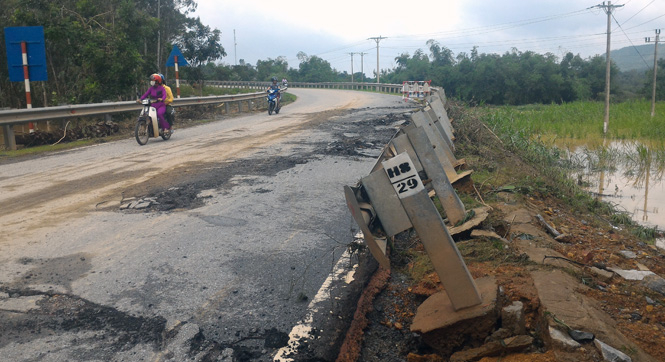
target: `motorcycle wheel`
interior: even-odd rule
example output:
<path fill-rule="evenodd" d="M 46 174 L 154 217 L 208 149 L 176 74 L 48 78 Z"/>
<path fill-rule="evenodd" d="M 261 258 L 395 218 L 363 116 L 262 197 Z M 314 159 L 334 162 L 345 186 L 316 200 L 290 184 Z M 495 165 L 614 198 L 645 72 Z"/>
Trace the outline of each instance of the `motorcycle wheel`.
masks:
<path fill-rule="evenodd" d="M 279 107 L 276 107 L 274 111 L 276 113 L 274 114 L 279 114 L 279 112 L 281 108 L 281 106 L 277 106 Z"/>
<path fill-rule="evenodd" d="M 139 119 L 137 122 L 135 129 L 135 137 L 139 145 L 145 145 L 148 141 L 149 139 L 148 124 L 145 119 Z"/>
<path fill-rule="evenodd" d="M 163 140 L 167 140 L 170 139 L 170 138 L 172 134 L 170 131 L 166 132 L 166 130 L 162 132 L 161 131 L 161 136 Z"/>
<path fill-rule="evenodd" d="M 268 110 L 268 114 L 271 115 L 275 107 L 275 104 L 273 103 L 269 103 Z"/>

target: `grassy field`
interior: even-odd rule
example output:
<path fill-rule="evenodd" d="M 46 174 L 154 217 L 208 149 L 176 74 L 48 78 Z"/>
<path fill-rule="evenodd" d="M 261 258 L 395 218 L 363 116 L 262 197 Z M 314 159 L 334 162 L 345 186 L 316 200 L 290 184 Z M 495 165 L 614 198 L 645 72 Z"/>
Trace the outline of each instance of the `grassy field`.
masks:
<path fill-rule="evenodd" d="M 517 133 L 537 138 L 546 143 L 561 145 L 578 143 L 591 144 L 603 140 L 604 102 L 586 102 L 564 104 L 490 107 L 483 109 L 483 120 L 494 128 L 500 128 L 509 133 Z M 650 117 L 651 105 L 650 101 L 644 100 L 610 104 L 610 114 L 607 138 L 614 140 L 638 140 L 651 144 L 655 142 L 662 144 L 665 137 L 665 103 L 656 104 L 656 113 L 654 117 Z"/>

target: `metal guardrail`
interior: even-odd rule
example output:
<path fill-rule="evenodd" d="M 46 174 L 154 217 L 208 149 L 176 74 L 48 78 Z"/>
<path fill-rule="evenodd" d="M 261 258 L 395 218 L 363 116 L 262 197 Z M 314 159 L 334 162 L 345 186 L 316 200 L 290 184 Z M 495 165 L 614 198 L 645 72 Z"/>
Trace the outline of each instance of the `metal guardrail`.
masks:
<path fill-rule="evenodd" d="M 122 102 L 113 102 L 23 109 L 15 109 L 0 111 L 0 125 L 3 129 L 4 147 L 15 151 L 16 147 L 13 126 L 33 122 L 69 118 L 111 114 L 139 110 L 142 106 L 132 101 L 124 101 Z M 216 96 L 180 98 L 174 99 L 173 107 L 210 104 L 227 103 L 228 112 L 228 103 L 246 101 L 250 102 L 249 108 L 252 109 L 251 100 L 262 98 L 266 95 L 263 91 L 272 83 L 268 82 L 227 81 L 204 81 L 208 85 L 228 88 L 251 89 L 261 89 L 261 92 L 243 94 Z M 402 85 L 392 84 L 368 83 L 330 82 L 318 83 L 294 82 L 289 83 L 289 87 L 357 90 L 370 90 L 391 93 L 402 93 Z"/>
<path fill-rule="evenodd" d="M 304 82 L 290 82 L 287 86 L 295 88 L 310 88 L 333 89 L 360 90 L 370 90 L 389 93 L 402 93 L 402 84 L 367 83 L 347 82 L 322 82 L 318 83 Z M 266 89 L 270 84 L 270 82 L 238 81 L 205 81 L 205 85 L 218 86 L 227 88 L 256 89 Z"/>
<path fill-rule="evenodd" d="M 12 125 L 38 121 L 59 119 L 73 117 L 80 117 L 124 112 L 140 110 L 143 106 L 133 101 L 124 101 L 122 102 L 115 102 L 75 105 L 60 106 L 26 109 L 16 109 L 0 111 L 0 125 Z M 187 106 L 251 100 L 265 97 L 265 92 L 256 92 L 244 94 L 217 96 L 178 98 L 174 99 L 173 106 Z"/>

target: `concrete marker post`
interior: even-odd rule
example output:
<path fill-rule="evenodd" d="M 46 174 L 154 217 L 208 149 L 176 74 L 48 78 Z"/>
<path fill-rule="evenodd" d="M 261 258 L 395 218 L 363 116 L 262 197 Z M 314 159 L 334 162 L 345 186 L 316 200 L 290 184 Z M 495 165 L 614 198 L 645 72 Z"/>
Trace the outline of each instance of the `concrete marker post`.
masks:
<path fill-rule="evenodd" d="M 438 159 L 424 129 L 419 127 L 408 132 L 407 135 L 416 152 L 425 172 L 427 173 L 427 177 L 432 180 L 432 186 L 436 193 L 449 220 L 451 225 L 455 225 L 466 217 L 466 212 L 465 207 L 455 191 L 443 167 L 438 161 Z"/>
<path fill-rule="evenodd" d="M 434 112 L 438 117 L 436 118 L 444 129 L 451 140 L 454 140 L 454 128 L 451 123 L 444 106 L 442 102 L 438 98 L 434 98 L 430 104 L 430 106 Z"/>
<path fill-rule="evenodd" d="M 395 235 L 412 227 L 412 225 L 398 197 L 393 191 L 393 187 L 384 170 L 376 170 L 360 180 L 370 200 L 369 201 L 374 209 L 380 222 L 384 230 L 389 237 Z"/>
<path fill-rule="evenodd" d="M 444 147 L 447 147 L 441 138 L 436 136 L 432 128 L 428 125 L 428 121 L 422 112 L 417 112 L 412 115 L 412 120 L 417 127 L 422 129 L 426 132 L 427 136 L 440 164 L 442 165 L 446 175 L 452 184 L 462 177 L 457 174 L 454 166 L 445 152 Z M 413 139 L 411 142 L 414 147 L 418 146 Z"/>
<path fill-rule="evenodd" d="M 438 132 L 442 135 L 441 136 L 447 143 L 453 152 L 455 149 L 453 142 L 455 139 L 449 124 L 445 126 L 445 122 L 441 122 L 440 118 L 436 111 L 430 106 L 424 107 L 424 111 L 430 119 Z"/>
<path fill-rule="evenodd" d="M 428 126 L 433 130 L 432 134 L 437 137 L 442 141 L 441 144 L 447 147 L 443 147 L 443 151 L 448 158 L 452 165 L 455 166 L 457 161 L 454 155 L 455 147 L 452 139 L 448 137 L 446 133 L 441 131 L 434 121 L 436 119 L 436 115 L 432 116 L 429 112 L 431 108 L 427 106 L 423 112 L 423 117 Z"/>
<path fill-rule="evenodd" d="M 382 163 L 385 171 L 397 194 L 412 224 L 424 246 L 442 283 L 454 309 L 457 310 L 481 304 L 482 300 L 480 293 L 441 217 L 433 204 L 416 172 L 415 167 L 406 153 L 402 153 Z"/>
<path fill-rule="evenodd" d="M 344 186 L 344 190 L 347 206 L 363 234 L 363 237 L 374 258 L 378 261 L 380 265 L 386 269 L 390 269 L 390 261 L 386 255 L 387 245 L 387 240 L 375 239 L 368 226 L 370 219 L 370 215 L 362 210 L 356 196 L 356 192 L 349 186 Z"/>
<path fill-rule="evenodd" d="M 411 142 L 406 134 L 401 134 L 393 139 L 391 142 L 394 147 L 397 154 L 405 152 L 408 154 L 412 161 L 415 165 L 417 171 L 419 172 L 423 170 L 423 167 L 416 152 L 411 143 Z"/>
<path fill-rule="evenodd" d="M 13 125 L 3 125 L 3 131 L 4 145 L 7 150 L 15 150 L 17 149 L 14 131 L 13 129 Z"/>

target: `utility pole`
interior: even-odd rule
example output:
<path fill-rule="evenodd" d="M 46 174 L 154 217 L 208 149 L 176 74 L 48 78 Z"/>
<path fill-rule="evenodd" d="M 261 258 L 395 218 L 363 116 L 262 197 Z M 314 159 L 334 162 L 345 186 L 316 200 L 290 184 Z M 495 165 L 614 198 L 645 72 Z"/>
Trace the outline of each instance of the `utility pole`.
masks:
<path fill-rule="evenodd" d="M 379 42 L 384 39 L 387 39 L 387 37 L 384 37 L 380 36 L 378 37 L 371 37 L 367 39 L 369 40 L 373 40 L 376 42 L 377 48 L 376 46 L 377 52 L 377 67 L 376 71 L 377 77 L 377 83 L 380 83 L 380 77 L 379 58 Z"/>
<path fill-rule="evenodd" d="M 358 53 L 351 52 L 347 54 L 350 54 L 351 56 L 351 83 L 355 82 L 354 81 L 354 77 L 353 64 L 353 55 Z"/>
<path fill-rule="evenodd" d="M 236 31 L 235 29 L 233 30 L 234 36 L 234 63 L 237 67 L 237 48 L 236 35 Z"/>
<path fill-rule="evenodd" d="M 655 32 L 656 36 L 655 39 L 654 58 L 653 79 L 652 98 L 651 117 L 654 117 L 655 113 L 656 93 L 656 89 L 657 67 L 658 69 L 657 60 L 657 49 L 659 41 L 660 29 L 656 29 Z M 645 38 L 645 40 L 647 43 L 651 42 L 651 38 L 649 37 Z"/>
<path fill-rule="evenodd" d="M 605 114 L 603 128 L 603 133 L 606 134 L 607 132 L 609 121 L 609 113 L 610 91 L 610 68 L 611 63 L 610 54 L 611 30 L 611 17 L 612 11 L 616 8 L 625 6 L 623 5 L 612 5 L 610 0 L 606 4 L 604 1 L 602 5 L 598 5 L 591 7 L 601 8 L 606 12 L 607 16 L 607 34 L 606 57 L 606 74 L 605 97 Z"/>
<path fill-rule="evenodd" d="M 369 54 L 368 53 L 360 52 L 361 60 L 361 82 L 364 83 L 364 72 L 363 59 L 365 54 Z"/>

